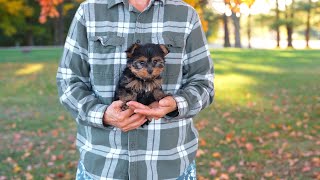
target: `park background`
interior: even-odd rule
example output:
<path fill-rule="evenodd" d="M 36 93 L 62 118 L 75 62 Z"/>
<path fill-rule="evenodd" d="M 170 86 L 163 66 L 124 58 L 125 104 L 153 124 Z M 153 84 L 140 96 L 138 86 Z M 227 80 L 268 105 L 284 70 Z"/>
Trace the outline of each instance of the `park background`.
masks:
<path fill-rule="evenodd" d="M 215 67 L 215 85 L 216 93 L 215 102 L 196 117 L 194 123 L 200 134 L 199 147 L 197 154 L 197 171 L 199 180 L 212 179 L 226 180 L 231 179 L 320 179 L 320 61 L 320 0 L 186 0 L 198 11 L 209 42 L 209 46 Z M 0 0 L 0 151 L 0 180 L 13 179 L 74 179 L 77 163 L 78 153 L 75 147 L 76 123 L 59 103 L 55 78 L 57 68 L 68 28 L 75 12 L 82 0 Z"/>

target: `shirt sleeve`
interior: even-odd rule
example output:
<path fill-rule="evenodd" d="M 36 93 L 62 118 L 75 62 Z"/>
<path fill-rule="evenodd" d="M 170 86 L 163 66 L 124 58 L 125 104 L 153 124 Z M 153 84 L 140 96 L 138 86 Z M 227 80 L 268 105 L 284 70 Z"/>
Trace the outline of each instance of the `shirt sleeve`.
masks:
<path fill-rule="evenodd" d="M 72 22 L 65 42 L 63 54 L 60 61 L 56 76 L 59 98 L 61 103 L 71 114 L 76 120 L 79 123 L 85 124 L 96 127 L 105 128 L 102 118 L 107 107 L 108 106 L 104 104 L 95 96 L 90 83 L 90 66 L 88 62 L 88 45 L 87 32 L 85 24 L 84 12 L 81 4 L 76 13 Z"/>
<path fill-rule="evenodd" d="M 183 62 L 183 83 L 180 89 L 173 96 L 177 103 L 177 108 L 176 113 L 171 113 L 166 116 L 167 119 L 171 119 L 190 118 L 196 115 L 203 109 L 208 106 L 213 102 L 214 96 L 214 68 L 213 64 L 208 47 L 206 38 L 201 25 L 201 22 L 197 13 L 195 11 L 190 28 L 191 30 L 186 40 L 184 61 Z"/>

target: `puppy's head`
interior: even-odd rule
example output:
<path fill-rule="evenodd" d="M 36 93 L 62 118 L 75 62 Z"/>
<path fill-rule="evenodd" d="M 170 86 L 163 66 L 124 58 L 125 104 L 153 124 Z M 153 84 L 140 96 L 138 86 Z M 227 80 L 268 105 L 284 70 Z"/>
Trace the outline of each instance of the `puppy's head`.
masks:
<path fill-rule="evenodd" d="M 154 44 L 146 44 L 142 45 L 138 44 L 134 44 L 130 47 L 129 47 L 127 51 L 126 50 L 128 60 L 127 64 L 132 73 L 139 78 L 145 80 L 151 80 L 156 78 L 160 76 L 161 72 L 164 70 L 165 66 L 165 60 L 164 58 L 169 52 L 168 48 L 164 45 Z"/>

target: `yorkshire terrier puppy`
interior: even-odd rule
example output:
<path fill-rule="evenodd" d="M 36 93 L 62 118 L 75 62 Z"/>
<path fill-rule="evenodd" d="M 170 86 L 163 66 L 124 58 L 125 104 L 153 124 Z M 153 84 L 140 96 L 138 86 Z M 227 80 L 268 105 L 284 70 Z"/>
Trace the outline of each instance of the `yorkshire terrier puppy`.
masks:
<path fill-rule="evenodd" d="M 161 72 L 163 72 L 165 65 L 165 60 L 164 58 L 169 52 L 168 48 L 164 45 L 154 44 L 146 44 L 142 45 L 138 44 L 134 44 L 126 50 L 127 58 L 127 64 L 124 70 L 122 75 L 119 80 L 116 91 L 114 100 L 119 100 L 123 101 L 122 110 L 130 108 L 125 104 L 130 101 L 136 101 L 144 105 L 148 105 L 165 97 L 169 95 L 164 93 L 161 86 L 162 82 Z M 149 120 L 141 126 L 149 124 Z"/>

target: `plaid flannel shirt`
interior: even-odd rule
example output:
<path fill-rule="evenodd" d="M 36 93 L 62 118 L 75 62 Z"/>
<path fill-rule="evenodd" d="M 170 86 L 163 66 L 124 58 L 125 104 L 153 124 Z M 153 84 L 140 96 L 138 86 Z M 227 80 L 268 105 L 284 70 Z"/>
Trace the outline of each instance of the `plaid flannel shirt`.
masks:
<path fill-rule="evenodd" d="M 153 179 L 174 179 L 181 175 L 194 159 L 198 145 L 198 132 L 194 127 L 192 117 L 196 115 L 213 101 L 214 92 L 213 79 L 213 67 L 208 48 L 198 15 L 192 7 L 179 0 L 151 0 L 147 8 L 141 13 L 125 0 L 87 0 L 81 4 L 76 13 L 65 42 L 64 50 L 57 73 L 57 83 L 60 101 L 72 115 L 77 123 L 77 147 L 80 153 L 80 160 L 84 165 L 86 174 L 94 179 L 130 179 L 134 180 Z M 112 101 L 117 83 L 126 64 L 126 55 L 125 51 L 131 44 L 136 43 L 149 43 L 164 44 L 169 47 L 170 52 L 166 57 L 166 66 L 163 75 L 163 90 L 167 93 L 171 93 L 177 102 L 178 110 L 174 117 L 168 115 L 158 121 L 152 121 L 149 125 L 127 132 L 123 132 L 118 128 L 110 126 L 105 127 L 102 122 L 103 114 Z"/>

